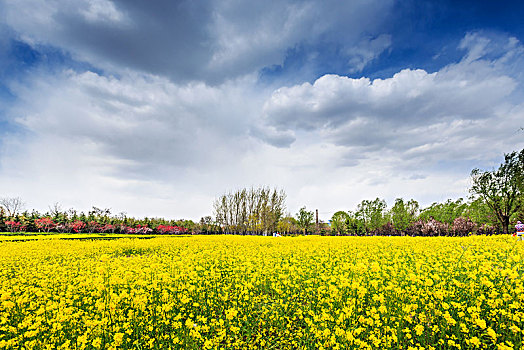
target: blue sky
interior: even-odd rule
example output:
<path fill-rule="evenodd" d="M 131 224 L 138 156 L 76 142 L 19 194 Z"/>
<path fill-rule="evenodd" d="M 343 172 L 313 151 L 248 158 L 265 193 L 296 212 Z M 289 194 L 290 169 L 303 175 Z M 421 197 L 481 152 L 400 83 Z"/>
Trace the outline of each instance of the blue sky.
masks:
<path fill-rule="evenodd" d="M 319 208 L 327 220 L 333 211 L 353 209 L 362 199 L 385 198 L 391 205 L 396 197 L 413 198 L 428 206 L 434 201 L 467 196 L 469 173 L 473 167 L 490 168 L 497 165 L 503 154 L 524 147 L 523 73 L 524 69 L 524 26 L 520 17 L 524 10 L 524 2 L 462 1 L 282 1 L 278 2 L 212 1 L 29 0 L 0 2 L 0 196 L 21 196 L 30 208 L 42 210 L 55 203 L 85 210 L 94 205 L 139 216 L 161 216 L 196 219 L 212 213 L 212 199 L 225 191 L 245 186 L 268 185 L 286 189 L 291 214 L 300 207 Z"/>

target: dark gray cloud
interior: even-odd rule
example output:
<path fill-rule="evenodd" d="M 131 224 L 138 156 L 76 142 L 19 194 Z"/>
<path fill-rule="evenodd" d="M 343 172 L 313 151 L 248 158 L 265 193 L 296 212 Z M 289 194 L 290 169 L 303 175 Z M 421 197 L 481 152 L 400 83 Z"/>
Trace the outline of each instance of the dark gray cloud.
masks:
<path fill-rule="evenodd" d="M 318 43 L 332 41 L 348 49 L 369 39 L 376 44 L 375 36 L 382 38 L 380 28 L 382 21 L 387 15 L 393 1 L 356 1 L 344 4 L 334 1 L 319 2 L 309 1 L 250 2 L 240 1 L 192 1 L 84 0 L 73 2 L 62 0 L 51 1 L 33 0 L 31 1 L 6 3 L 0 6 L 3 13 L 3 21 L 18 32 L 21 40 L 56 46 L 98 67 L 121 73 L 127 69 L 168 77 L 177 82 L 199 80 L 215 84 L 246 74 L 252 73 L 264 67 L 282 63 L 288 49 L 304 43 L 314 46 Z M 355 63 L 358 69 L 374 55 L 367 50 Z"/>
<path fill-rule="evenodd" d="M 78 12 L 68 11 L 57 12 L 52 18 L 61 28 L 57 32 L 57 44 L 61 45 L 93 63 L 99 63 L 106 60 L 115 66 L 165 76 L 169 76 L 176 80 L 185 80 L 199 77 L 199 72 L 206 63 L 212 53 L 208 33 L 212 12 L 209 2 L 177 1 L 115 1 L 115 8 L 121 12 L 122 19 L 113 21 L 92 20 Z"/>

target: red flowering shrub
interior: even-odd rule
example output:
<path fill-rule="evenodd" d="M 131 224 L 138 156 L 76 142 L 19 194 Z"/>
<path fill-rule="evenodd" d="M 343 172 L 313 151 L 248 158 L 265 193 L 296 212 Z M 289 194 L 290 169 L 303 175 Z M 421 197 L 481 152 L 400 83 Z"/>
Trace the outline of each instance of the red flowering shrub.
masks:
<path fill-rule="evenodd" d="M 53 229 L 56 225 L 53 221 L 53 220 L 47 217 L 43 217 L 45 218 L 36 219 L 35 218 L 34 223 L 39 232 L 44 231 L 48 233 L 49 233 L 49 231 Z"/>
<path fill-rule="evenodd" d="M 161 234 L 177 234 L 186 233 L 187 231 L 187 229 L 182 227 L 177 226 L 163 225 L 159 225 L 158 227 L 157 225 L 156 231 Z"/>
<path fill-rule="evenodd" d="M 97 222 L 95 221 L 91 221 L 87 223 L 86 228 L 89 233 L 100 232 L 101 225 Z"/>
<path fill-rule="evenodd" d="M 5 224 L 7 228 L 11 233 L 23 231 L 25 228 L 25 226 L 20 223 L 13 220 L 9 221 L 6 221 Z"/>
<path fill-rule="evenodd" d="M 73 232 L 77 233 L 82 231 L 86 226 L 86 225 L 84 222 L 80 221 L 74 221 L 76 222 L 66 224 L 69 226 L 70 230 L 69 232 Z"/>
<path fill-rule="evenodd" d="M 61 233 L 69 233 L 73 232 L 77 233 L 82 231 L 86 226 L 84 222 L 80 221 L 74 221 L 76 222 L 69 223 L 57 224 L 55 227 L 56 230 Z"/>
<path fill-rule="evenodd" d="M 113 225 L 109 224 L 105 224 L 99 228 L 99 231 L 103 233 L 114 233 L 116 229 L 117 228 Z"/>

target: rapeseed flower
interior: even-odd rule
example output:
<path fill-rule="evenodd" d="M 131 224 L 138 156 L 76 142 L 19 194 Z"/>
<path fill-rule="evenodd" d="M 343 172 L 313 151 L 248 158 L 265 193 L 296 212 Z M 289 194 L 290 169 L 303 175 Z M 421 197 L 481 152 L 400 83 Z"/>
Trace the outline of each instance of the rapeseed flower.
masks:
<path fill-rule="evenodd" d="M 63 348 L 90 349 L 226 349 L 274 348 L 287 349 L 379 349 L 396 349 L 521 348 L 524 325 L 524 288 L 521 271 L 524 248 L 505 236 L 452 238 L 446 237 L 313 237 L 284 238 L 227 236 L 157 237 L 148 240 L 123 238 L 107 241 L 65 241 L 58 235 L 22 242 L 0 241 L 0 348 L 55 349 Z"/>

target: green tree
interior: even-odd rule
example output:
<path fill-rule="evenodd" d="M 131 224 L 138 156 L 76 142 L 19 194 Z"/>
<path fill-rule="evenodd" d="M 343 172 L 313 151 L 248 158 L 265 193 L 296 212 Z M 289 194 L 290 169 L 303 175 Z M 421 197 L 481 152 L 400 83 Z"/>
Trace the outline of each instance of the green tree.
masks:
<path fill-rule="evenodd" d="M 353 212 L 352 211 L 348 211 L 349 218 L 348 223 L 348 233 L 352 235 L 365 235 L 366 233 L 366 228 L 365 221 L 361 214 L 357 211 Z"/>
<path fill-rule="evenodd" d="M 468 205 L 464 212 L 464 216 L 471 219 L 475 223 L 479 226 L 485 225 L 494 226 L 498 226 L 498 221 L 494 213 L 488 205 L 484 202 L 482 198 L 478 197 L 472 200 Z"/>
<path fill-rule="evenodd" d="M 286 216 L 282 217 L 279 221 L 277 225 L 277 229 L 279 233 L 285 234 L 294 233 L 298 232 L 297 223 L 296 219 L 291 216 L 291 214 L 287 214 Z"/>
<path fill-rule="evenodd" d="M 443 203 L 434 203 L 420 212 L 419 218 L 425 221 L 429 221 L 430 219 L 434 219 L 437 221 L 449 224 L 452 224 L 456 218 L 463 216 L 467 209 L 468 205 L 461 197 L 455 201 L 449 199 Z"/>
<path fill-rule="evenodd" d="M 402 198 L 397 198 L 394 205 L 390 211 L 391 220 L 393 225 L 397 230 L 402 231 L 406 230 L 412 222 L 416 221 L 419 208 L 418 202 L 412 199 L 406 203 Z"/>
<path fill-rule="evenodd" d="M 473 195 L 481 199 L 490 207 L 502 228 L 504 233 L 509 233 L 509 225 L 511 216 L 517 213 L 522 207 L 522 196 L 524 189 L 524 149 L 519 152 L 514 152 L 504 155 L 504 161 L 497 170 L 483 171 L 476 168 L 471 171 L 472 186 L 470 190 Z"/>
<path fill-rule="evenodd" d="M 314 214 L 312 211 L 308 211 L 307 212 L 306 207 L 302 207 L 296 215 L 297 221 L 297 223 L 300 229 L 302 229 L 304 234 L 307 234 L 307 232 L 309 228 L 313 223 Z"/>
<path fill-rule="evenodd" d="M 348 225 L 350 220 L 350 216 L 347 212 L 341 211 L 336 211 L 338 212 L 334 213 L 331 219 L 331 229 L 333 233 L 340 235 L 346 235 L 348 232 Z"/>
<path fill-rule="evenodd" d="M 358 205 L 356 215 L 364 221 L 364 225 L 366 233 L 367 234 L 385 224 L 389 221 L 389 216 L 387 212 L 387 204 L 383 199 L 377 198 L 374 200 L 364 200 Z"/>

